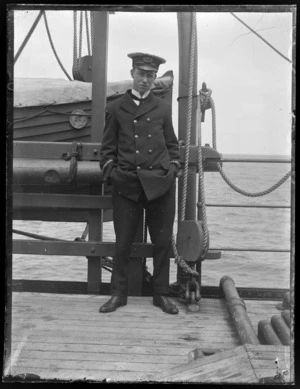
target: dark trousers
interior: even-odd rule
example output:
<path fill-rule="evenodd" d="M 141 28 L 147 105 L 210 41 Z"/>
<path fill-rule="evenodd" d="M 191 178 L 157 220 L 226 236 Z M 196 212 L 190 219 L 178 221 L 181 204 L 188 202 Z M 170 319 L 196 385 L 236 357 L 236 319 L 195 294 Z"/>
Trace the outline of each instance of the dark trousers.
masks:
<path fill-rule="evenodd" d="M 117 191 L 113 189 L 112 199 L 113 203 L 113 219 L 116 238 L 116 255 L 114 259 L 113 269 L 111 281 L 111 295 L 126 296 L 128 292 L 128 278 L 130 250 L 136 234 L 142 209 L 145 208 L 145 217 L 153 247 L 153 294 L 160 294 L 164 295 L 168 294 L 169 284 L 169 274 L 170 260 L 168 253 L 171 243 L 175 213 L 175 199 L 176 187 L 175 181 L 171 188 L 166 194 L 159 198 L 151 201 L 148 201 L 144 193 L 142 194 L 137 202 L 120 195 Z"/>

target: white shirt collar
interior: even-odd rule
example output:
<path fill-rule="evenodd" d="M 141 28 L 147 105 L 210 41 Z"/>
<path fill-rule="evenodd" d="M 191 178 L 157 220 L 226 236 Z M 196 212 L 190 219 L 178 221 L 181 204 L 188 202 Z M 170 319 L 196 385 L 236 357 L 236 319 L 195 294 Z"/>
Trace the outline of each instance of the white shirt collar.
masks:
<path fill-rule="evenodd" d="M 131 91 L 133 95 L 139 98 L 145 99 L 150 93 L 150 90 L 146 92 L 145 92 L 143 96 L 141 96 L 139 92 L 133 89 Z"/>

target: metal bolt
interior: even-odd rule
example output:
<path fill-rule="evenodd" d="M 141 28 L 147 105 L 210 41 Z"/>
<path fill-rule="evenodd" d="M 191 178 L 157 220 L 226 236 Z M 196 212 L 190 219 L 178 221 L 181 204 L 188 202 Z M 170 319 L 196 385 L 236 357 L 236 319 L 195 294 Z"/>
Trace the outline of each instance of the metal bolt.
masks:
<path fill-rule="evenodd" d="M 98 154 L 98 150 L 96 149 L 94 149 L 93 152 L 94 155 L 97 155 Z"/>
<path fill-rule="evenodd" d="M 91 247 L 90 251 L 91 253 L 95 253 L 95 248 L 93 247 Z"/>

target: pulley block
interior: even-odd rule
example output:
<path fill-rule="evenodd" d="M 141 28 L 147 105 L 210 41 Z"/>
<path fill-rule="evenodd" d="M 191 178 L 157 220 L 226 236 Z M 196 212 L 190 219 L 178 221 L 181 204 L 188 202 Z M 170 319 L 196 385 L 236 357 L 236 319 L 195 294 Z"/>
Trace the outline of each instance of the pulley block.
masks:
<path fill-rule="evenodd" d="M 72 68 L 73 76 L 74 80 L 86 82 L 92 82 L 92 56 L 87 55 L 82 57 L 78 58 Z"/>
<path fill-rule="evenodd" d="M 183 257 L 185 261 L 189 262 L 193 262 L 201 260 L 202 255 L 204 246 L 204 234 L 202 225 L 202 221 L 190 220 L 186 220 L 180 222 L 178 226 L 177 239 L 177 247 L 179 254 Z"/>

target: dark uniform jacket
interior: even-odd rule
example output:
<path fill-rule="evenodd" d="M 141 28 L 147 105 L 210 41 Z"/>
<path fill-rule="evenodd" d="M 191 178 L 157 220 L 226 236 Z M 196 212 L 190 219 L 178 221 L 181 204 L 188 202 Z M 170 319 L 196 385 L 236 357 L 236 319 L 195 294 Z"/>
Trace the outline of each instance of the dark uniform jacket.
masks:
<path fill-rule="evenodd" d="M 107 178 L 107 171 L 112 184 L 119 193 L 133 200 L 137 201 L 143 189 L 149 201 L 161 196 L 168 191 L 175 179 L 176 166 L 171 161 L 179 162 L 180 158 L 178 141 L 173 128 L 171 114 L 171 107 L 165 102 L 151 93 L 138 107 L 127 92 L 124 95 L 107 106 L 106 113 L 106 119 L 100 157 L 100 166 L 103 171 L 104 178 Z"/>

